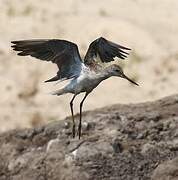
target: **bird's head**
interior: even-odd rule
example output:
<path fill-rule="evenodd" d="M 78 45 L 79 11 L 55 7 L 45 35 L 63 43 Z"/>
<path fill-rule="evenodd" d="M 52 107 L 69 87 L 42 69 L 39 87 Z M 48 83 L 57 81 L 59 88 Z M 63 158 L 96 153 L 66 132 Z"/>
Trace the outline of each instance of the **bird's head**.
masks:
<path fill-rule="evenodd" d="M 125 75 L 121 67 L 115 64 L 112 65 L 107 68 L 108 73 L 112 76 L 115 76 L 120 77 L 126 79 L 130 82 L 138 86 L 138 84 Z"/>

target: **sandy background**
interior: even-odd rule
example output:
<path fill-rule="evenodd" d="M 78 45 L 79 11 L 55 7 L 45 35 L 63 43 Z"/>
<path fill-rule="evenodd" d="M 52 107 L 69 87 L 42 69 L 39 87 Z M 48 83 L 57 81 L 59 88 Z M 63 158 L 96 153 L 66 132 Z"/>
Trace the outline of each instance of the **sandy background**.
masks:
<path fill-rule="evenodd" d="M 0 0 L 0 92 L 1 96 L 0 105 L 0 132 L 5 131 L 9 129 L 34 126 L 54 120 L 59 120 L 70 115 L 69 103 L 71 95 L 60 97 L 50 96 L 49 92 L 57 89 L 61 85 L 47 84 L 43 83 L 43 81 L 55 75 L 57 68 L 54 64 L 42 62 L 29 57 L 19 57 L 10 49 L 10 41 L 14 40 L 36 38 L 57 38 L 70 40 L 78 44 L 82 55 L 84 55 L 90 42 L 100 36 L 106 37 L 111 40 L 132 48 L 131 54 L 127 60 L 123 62 L 125 72 L 139 83 L 140 87 L 133 86 L 123 79 L 116 78 L 112 78 L 102 83 L 87 99 L 84 109 L 88 110 L 116 103 L 129 103 L 142 102 L 155 99 L 178 92 L 178 26 L 178 0 L 104 0 L 100 1 L 88 0 L 42 0 L 44 1 L 28 0 L 23 1 L 15 0 Z M 76 99 L 75 111 L 78 112 L 78 107 L 81 97 Z"/>

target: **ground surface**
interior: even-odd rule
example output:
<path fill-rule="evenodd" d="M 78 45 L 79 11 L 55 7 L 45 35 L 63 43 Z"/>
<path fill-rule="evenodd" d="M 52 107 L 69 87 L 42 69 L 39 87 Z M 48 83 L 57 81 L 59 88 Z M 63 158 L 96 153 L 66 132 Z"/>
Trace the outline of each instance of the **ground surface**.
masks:
<path fill-rule="evenodd" d="M 85 106 L 85 110 L 90 110 L 108 105 L 120 103 L 128 103 L 143 102 L 156 99 L 176 93 L 178 88 L 177 78 L 178 76 L 178 23 L 176 23 L 178 18 L 178 0 L 118 0 L 66 0 L 45 0 L 41 1 L 31 0 L 27 0 L 19 2 L 19 0 L 0 0 L 0 85 L 0 92 L 1 96 L 0 105 L 0 132 L 10 129 L 37 126 L 51 120 L 58 120 L 68 116 L 70 112 L 69 103 L 71 95 L 58 98 L 49 95 L 50 91 L 58 89 L 60 85 L 54 86 L 50 84 L 43 84 L 43 81 L 54 76 L 57 71 L 55 65 L 48 63 L 36 61 L 32 58 L 28 57 L 19 57 L 10 49 L 10 41 L 14 40 L 34 38 L 54 38 L 67 39 L 77 43 L 83 56 L 90 42 L 96 38 L 102 36 L 131 48 L 132 50 L 128 60 L 124 61 L 124 70 L 130 77 L 134 79 L 140 84 L 139 88 L 131 85 L 125 80 L 117 78 L 112 78 L 102 83 L 89 97 Z M 79 104 L 80 98 L 77 98 L 75 103 Z M 77 105 L 74 111 L 78 112 L 79 109 Z"/>
<path fill-rule="evenodd" d="M 178 95 L 174 95 L 157 101 L 138 104 L 122 105 L 116 105 L 84 113 L 83 121 L 83 135 L 81 140 L 71 138 L 71 119 L 69 118 L 57 122 L 53 122 L 47 125 L 32 129 L 15 130 L 4 133 L 0 135 L 0 179 L 3 180 L 68 180 L 96 180 L 100 179 L 107 180 L 148 180 L 152 178 L 154 180 L 178 180 Z M 77 114 L 76 119 L 79 119 Z"/>

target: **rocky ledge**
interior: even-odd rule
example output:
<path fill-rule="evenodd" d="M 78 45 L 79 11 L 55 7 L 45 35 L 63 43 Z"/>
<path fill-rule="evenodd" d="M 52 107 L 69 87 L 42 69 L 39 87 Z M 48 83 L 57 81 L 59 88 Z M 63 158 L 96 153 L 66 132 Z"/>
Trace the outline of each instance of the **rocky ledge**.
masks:
<path fill-rule="evenodd" d="M 178 95 L 174 95 L 157 101 L 136 104 L 122 105 L 115 105 L 93 111 L 85 112 L 83 118 L 83 130 L 81 140 L 71 138 L 71 119 L 70 117 L 60 121 L 50 123 L 44 126 L 32 129 L 15 130 L 4 133 L 0 135 L 0 180 L 91 180 L 145 180 L 149 179 L 158 180 L 174 180 L 178 179 Z M 78 114 L 74 117 L 78 120 Z"/>

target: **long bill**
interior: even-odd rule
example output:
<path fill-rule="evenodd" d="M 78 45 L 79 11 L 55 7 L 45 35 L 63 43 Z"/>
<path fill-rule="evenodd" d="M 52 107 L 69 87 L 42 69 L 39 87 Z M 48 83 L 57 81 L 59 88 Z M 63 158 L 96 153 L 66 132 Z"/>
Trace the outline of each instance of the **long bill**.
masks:
<path fill-rule="evenodd" d="M 138 84 L 128 77 L 124 74 L 123 73 L 123 78 L 127 79 L 128 81 L 138 86 L 140 86 Z"/>

